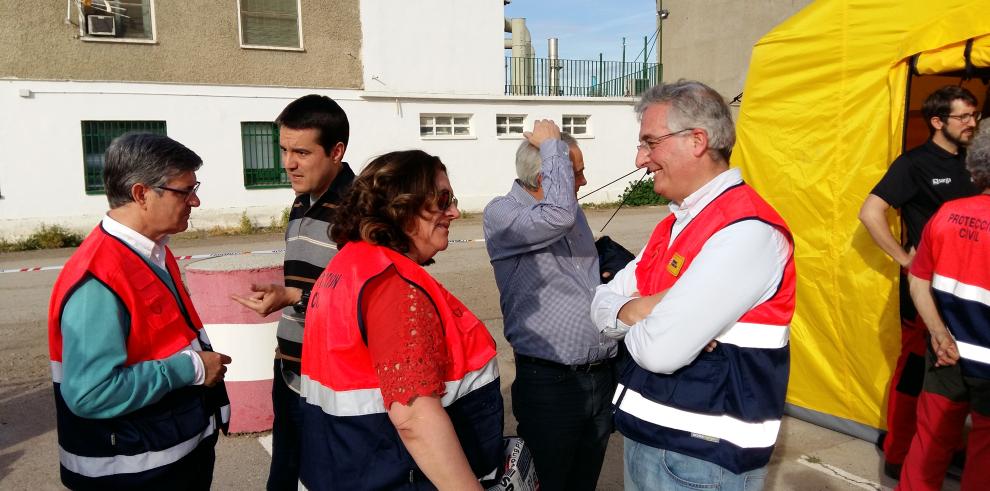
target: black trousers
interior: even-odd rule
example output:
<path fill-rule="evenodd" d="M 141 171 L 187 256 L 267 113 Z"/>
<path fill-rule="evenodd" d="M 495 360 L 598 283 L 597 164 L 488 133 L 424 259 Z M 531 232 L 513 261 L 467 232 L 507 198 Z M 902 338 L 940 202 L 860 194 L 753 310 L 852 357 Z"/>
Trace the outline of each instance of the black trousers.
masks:
<path fill-rule="evenodd" d="M 268 491 L 289 490 L 294 491 L 298 489 L 301 445 L 301 430 L 302 420 L 300 406 L 300 396 L 287 385 L 282 375 L 281 360 L 275 359 L 274 364 L 274 373 L 272 393 L 273 409 L 274 416 L 272 438 L 272 460 L 267 485 Z"/>
<path fill-rule="evenodd" d="M 614 363 L 587 373 L 574 371 L 564 367 L 556 367 L 533 363 L 516 358 L 516 376 L 511 388 L 513 412 L 518 423 L 518 432 L 530 448 L 542 491 L 566 490 L 571 491 L 594 490 L 599 477 L 609 437 L 614 427 L 610 403 L 616 384 Z"/>

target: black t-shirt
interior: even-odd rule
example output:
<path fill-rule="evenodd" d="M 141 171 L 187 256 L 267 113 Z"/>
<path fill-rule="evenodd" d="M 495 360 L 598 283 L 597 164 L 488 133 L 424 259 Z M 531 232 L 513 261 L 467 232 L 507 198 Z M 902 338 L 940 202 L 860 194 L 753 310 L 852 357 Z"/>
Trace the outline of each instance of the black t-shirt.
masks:
<path fill-rule="evenodd" d="M 965 152 L 960 150 L 959 155 L 953 155 L 930 140 L 904 153 L 893 162 L 885 175 L 870 193 L 881 198 L 891 206 L 900 210 L 907 234 L 904 244 L 905 248 L 917 247 L 925 224 L 944 202 L 954 199 L 976 195 L 978 191 L 965 167 Z"/>

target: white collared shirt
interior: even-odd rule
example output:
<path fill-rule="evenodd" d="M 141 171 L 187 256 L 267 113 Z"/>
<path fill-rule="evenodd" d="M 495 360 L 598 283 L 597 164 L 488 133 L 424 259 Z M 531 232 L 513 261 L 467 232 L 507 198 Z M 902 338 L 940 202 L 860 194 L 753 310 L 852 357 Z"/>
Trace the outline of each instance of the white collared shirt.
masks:
<path fill-rule="evenodd" d="M 690 266 L 646 318 L 629 327 L 616 318 L 622 306 L 639 295 L 635 273 L 643 251 L 608 283 L 597 287 L 591 310 L 593 321 L 607 336 L 624 337 L 631 356 L 641 367 L 656 373 L 670 373 L 691 363 L 706 345 L 735 323 L 743 314 L 773 296 L 781 279 L 790 251 L 790 244 L 782 233 L 766 223 L 756 220 L 746 220 L 725 227 L 707 240 Z M 728 188 L 742 182 L 740 170 L 729 168 L 677 204 L 668 205 L 675 218 L 671 241 L 713 200 Z"/>
<path fill-rule="evenodd" d="M 106 232 L 122 241 L 134 250 L 145 259 L 160 267 L 162 270 L 167 271 L 165 260 L 166 255 L 165 248 L 169 240 L 168 235 L 156 242 L 112 218 L 108 213 L 103 220 L 103 227 Z"/>
<path fill-rule="evenodd" d="M 142 257 L 159 267 L 167 273 L 166 260 L 166 246 L 169 239 L 167 235 L 156 242 L 125 225 L 117 221 L 108 214 L 102 220 L 103 229 L 109 234 L 119 239 L 135 251 Z M 205 381 L 205 368 L 201 357 L 191 347 L 181 351 L 192 359 L 195 371 L 195 385 L 202 385 Z M 177 289 L 182 285 L 175 285 Z"/>

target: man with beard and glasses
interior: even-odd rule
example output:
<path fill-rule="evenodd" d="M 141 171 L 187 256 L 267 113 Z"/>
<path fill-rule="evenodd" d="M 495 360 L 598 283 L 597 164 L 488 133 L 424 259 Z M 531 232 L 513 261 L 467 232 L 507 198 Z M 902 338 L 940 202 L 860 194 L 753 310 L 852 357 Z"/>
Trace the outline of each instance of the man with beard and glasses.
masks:
<path fill-rule="evenodd" d="M 859 213 L 859 218 L 879 247 L 902 267 L 900 281 L 901 349 L 889 387 L 887 419 L 888 431 L 882 442 L 885 460 L 885 474 L 897 480 L 915 430 L 917 398 L 922 388 L 927 331 L 910 298 L 904 272 L 910 267 L 925 224 L 945 201 L 978 194 L 965 165 L 965 148 L 973 137 L 980 115 L 976 108 L 977 100 L 969 90 L 957 86 L 945 86 L 932 93 L 923 103 L 922 112 L 932 136 L 922 145 L 905 152 L 892 163 L 888 171 L 867 197 Z M 899 210 L 905 233 L 902 241 L 898 241 L 891 233 L 885 213 L 892 206 Z"/>

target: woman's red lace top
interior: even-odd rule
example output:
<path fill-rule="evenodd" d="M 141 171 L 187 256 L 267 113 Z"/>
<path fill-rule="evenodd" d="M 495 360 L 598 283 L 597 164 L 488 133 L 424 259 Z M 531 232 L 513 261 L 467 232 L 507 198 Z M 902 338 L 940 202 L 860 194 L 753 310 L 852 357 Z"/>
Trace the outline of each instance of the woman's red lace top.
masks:
<path fill-rule="evenodd" d="M 361 311 L 367 334 L 367 342 L 374 369 L 378 376 L 386 410 L 395 402 L 410 405 L 415 398 L 421 396 L 442 396 L 445 392 L 444 377 L 449 361 L 441 323 L 436 309 L 426 293 L 400 276 L 393 266 L 368 282 L 361 295 Z"/>

